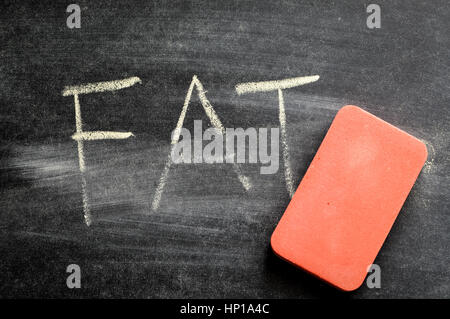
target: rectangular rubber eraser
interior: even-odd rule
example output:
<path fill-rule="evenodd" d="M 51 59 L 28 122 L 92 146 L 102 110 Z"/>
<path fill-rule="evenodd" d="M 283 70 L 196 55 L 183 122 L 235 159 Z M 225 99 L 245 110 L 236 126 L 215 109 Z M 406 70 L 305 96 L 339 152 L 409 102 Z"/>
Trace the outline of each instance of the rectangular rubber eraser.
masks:
<path fill-rule="evenodd" d="M 369 113 L 355 106 L 348 105 L 339 110 L 317 152 L 271 238 L 272 249 L 281 258 L 301 268 L 334 286 L 346 291 L 356 290 L 365 279 L 368 269 L 374 261 L 422 168 L 427 158 L 427 150 L 425 144 L 412 136 Z"/>

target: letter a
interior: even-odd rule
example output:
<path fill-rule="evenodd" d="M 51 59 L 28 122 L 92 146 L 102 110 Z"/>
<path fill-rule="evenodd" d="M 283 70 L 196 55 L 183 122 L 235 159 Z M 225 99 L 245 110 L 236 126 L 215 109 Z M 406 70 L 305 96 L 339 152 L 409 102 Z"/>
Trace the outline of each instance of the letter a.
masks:
<path fill-rule="evenodd" d="M 67 27 L 71 29 L 76 28 L 81 28 L 81 11 L 79 5 L 75 4 L 71 4 L 67 7 L 66 11 L 67 13 L 71 13 L 67 18 L 66 23 Z"/>
<path fill-rule="evenodd" d="M 366 283 L 368 287 L 368 288 L 372 289 L 373 288 L 381 288 L 381 270 L 379 265 L 373 264 L 371 266 L 370 264 L 367 271 L 369 272 L 373 272 L 371 274 L 367 276 Z"/>
<path fill-rule="evenodd" d="M 381 28 L 381 10 L 379 5 L 375 4 L 370 4 L 367 8 L 367 13 L 371 13 L 367 18 L 366 24 L 369 29 L 380 28 Z"/>
<path fill-rule="evenodd" d="M 66 273 L 71 273 L 67 278 L 66 283 L 68 288 L 70 289 L 77 288 L 81 288 L 81 274 L 80 267 L 76 264 L 72 264 L 68 266 L 67 265 Z"/>

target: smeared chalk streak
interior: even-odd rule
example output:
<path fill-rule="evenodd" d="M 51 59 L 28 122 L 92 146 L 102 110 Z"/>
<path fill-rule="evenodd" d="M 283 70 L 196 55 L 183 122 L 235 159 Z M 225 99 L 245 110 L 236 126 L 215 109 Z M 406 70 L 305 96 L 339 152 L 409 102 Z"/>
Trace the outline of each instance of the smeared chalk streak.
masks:
<path fill-rule="evenodd" d="M 286 188 L 291 198 L 294 194 L 294 189 L 292 173 L 290 162 L 290 158 L 288 145 L 287 141 L 286 118 L 284 101 L 282 89 L 278 89 L 279 103 L 279 119 L 281 131 L 282 148 L 284 165 L 284 172 L 286 184 Z"/>
<path fill-rule="evenodd" d="M 171 141 L 171 150 L 165 164 L 163 172 L 160 178 L 159 183 L 152 202 L 152 208 L 155 212 L 159 208 L 160 202 L 168 176 L 169 171 L 172 163 L 171 155 L 176 143 L 178 143 L 181 131 L 187 111 L 194 87 L 195 85 L 202 106 L 212 125 L 223 134 L 225 133 L 225 129 L 213 107 L 207 98 L 202 84 L 198 79 L 196 75 L 194 75 L 187 93 L 181 113 Z M 245 190 L 248 191 L 252 186 L 249 178 L 243 175 L 238 165 L 234 163 L 233 168 Z"/>
<path fill-rule="evenodd" d="M 291 88 L 303 85 L 317 81 L 321 77 L 318 75 L 314 75 L 312 76 L 308 76 L 291 78 L 282 80 L 269 81 L 257 82 L 250 82 L 237 84 L 235 87 L 237 94 L 239 95 L 247 93 L 262 92 L 284 89 Z"/>
<path fill-rule="evenodd" d="M 74 86 L 66 86 L 62 93 L 63 96 L 78 95 L 82 94 L 95 93 L 109 91 L 114 91 L 130 87 L 138 83 L 143 83 L 139 77 L 131 77 L 124 79 L 120 80 L 108 81 L 102 82 L 90 83 Z"/>
<path fill-rule="evenodd" d="M 421 142 L 425 144 L 428 152 L 428 156 L 426 162 L 424 163 L 423 170 L 424 173 L 431 173 L 435 168 L 434 161 L 436 152 L 434 146 L 429 142 L 423 139 L 419 139 Z"/>
<path fill-rule="evenodd" d="M 130 132 L 123 132 L 103 131 L 88 131 L 86 132 L 74 133 L 71 138 L 77 141 L 90 141 L 95 140 L 116 139 L 126 139 L 132 136 L 134 136 L 134 134 Z"/>

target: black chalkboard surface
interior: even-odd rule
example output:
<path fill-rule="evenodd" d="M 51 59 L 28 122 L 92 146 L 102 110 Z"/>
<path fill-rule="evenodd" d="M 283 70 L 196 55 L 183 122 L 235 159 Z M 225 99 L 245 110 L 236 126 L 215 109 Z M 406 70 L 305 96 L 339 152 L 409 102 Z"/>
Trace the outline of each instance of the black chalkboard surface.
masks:
<path fill-rule="evenodd" d="M 448 1 L 376 1 L 381 9 L 381 27 L 371 29 L 366 26 L 367 1 L 104 1 L 77 1 L 81 11 L 81 28 L 69 28 L 66 23 L 68 3 L 51 1 L 3 1 L 0 13 L 1 58 L 0 87 L 0 155 L 0 297 L 75 297 L 240 298 L 312 298 L 328 296 L 347 298 L 410 297 L 450 298 L 449 140 L 450 8 Z M 273 256 L 268 239 L 290 200 L 285 181 L 285 162 L 281 150 L 279 170 L 273 175 L 260 175 L 260 164 L 239 164 L 240 173 L 251 181 L 252 187 L 246 191 L 231 164 L 177 164 L 166 168 L 171 145 L 171 132 L 177 125 L 193 76 L 203 85 L 203 92 L 224 127 L 280 128 L 279 93 L 273 91 L 237 94 L 236 84 L 286 79 L 319 75 L 318 81 L 283 90 L 286 138 L 294 187 L 299 183 L 338 109 L 347 104 L 355 104 L 426 142 L 430 156 L 375 262 L 381 268 L 381 288 L 370 289 L 365 285 L 351 293 L 340 292 Z M 66 94 L 68 88 L 79 85 L 127 79 L 134 82 L 124 89 L 78 95 L 83 131 L 108 131 L 131 132 L 135 135 L 125 139 L 82 141 L 85 171 L 80 172 L 78 143 L 71 137 L 77 132 L 74 95 Z M 194 120 L 202 120 L 205 128 L 212 125 L 196 86 L 183 122 L 185 127 L 193 130 Z M 68 289 L 66 266 L 77 263 L 81 270 L 81 289 Z M 152 205 L 165 171 L 165 185 L 156 209 Z M 89 227 L 85 217 L 86 202 L 89 209 Z"/>

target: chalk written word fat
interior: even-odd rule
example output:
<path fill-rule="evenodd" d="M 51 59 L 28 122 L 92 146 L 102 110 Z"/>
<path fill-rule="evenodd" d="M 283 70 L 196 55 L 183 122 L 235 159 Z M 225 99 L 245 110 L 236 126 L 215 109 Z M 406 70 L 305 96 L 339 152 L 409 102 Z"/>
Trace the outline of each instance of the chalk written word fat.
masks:
<path fill-rule="evenodd" d="M 251 140 L 256 135 L 256 131 L 253 127 L 245 131 L 241 128 L 231 130 L 224 127 L 213 107 L 207 98 L 205 89 L 199 79 L 194 75 L 186 95 L 184 103 L 176 126 L 171 135 L 171 147 L 152 202 L 152 210 L 158 210 L 160 202 L 172 163 L 187 160 L 187 146 L 184 141 L 188 133 L 182 128 L 192 94 L 195 88 L 204 111 L 213 127 L 213 130 L 206 130 L 202 138 L 208 140 L 214 139 L 209 148 L 205 147 L 207 156 L 204 149 L 200 156 L 196 156 L 196 149 L 194 146 L 194 164 L 200 157 L 207 162 L 223 162 L 223 147 L 221 153 L 219 145 L 223 135 L 233 139 L 233 145 L 227 143 L 225 162 L 231 164 L 244 190 L 248 191 L 252 186 L 250 179 L 242 173 L 238 164 L 245 163 L 245 145 L 238 146 L 244 141 L 246 136 Z M 76 132 L 71 136 L 78 144 L 78 156 L 82 182 L 82 198 L 85 223 L 89 226 L 92 222 L 84 173 L 86 169 L 83 142 L 88 141 L 111 139 L 126 139 L 135 135 L 131 132 L 99 131 L 83 131 L 79 96 L 84 94 L 114 91 L 130 87 L 142 81 L 137 77 L 132 77 L 120 80 L 92 83 L 64 87 L 63 96 L 74 96 Z M 236 85 L 236 93 L 240 94 L 273 91 L 278 91 L 279 116 L 286 187 L 290 197 L 294 192 L 294 184 L 292 176 L 287 139 L 285 104 L 282 90 L 314 82 L 320 79 L 318 75 L 299 77 L 276 81 L 255 82 L 243 83 Z M 254 162 L 258 154 L 260 163 L 269 165 L 261 168 L 260 173 L 265 174 L 274 174 L 278 169 L 279 164 L 278 153 L 278 145 L 279 133 L 277 128 L 271 128 L 271 152 L 269 156 L 267 145 L 267 129 L 259 128 L 259 153 L 255 150 L 256 143 L 249 143 L 249 163 Z M 234 160 L 234 136 L 238 139 L 237 161 Z M 175 155 L 180 153 L 180 147 L 183 152 L 181 157 Z M 182 142 L 178 141 L 183 137 Z"/>
<path fill-rule="evenodd" d="M 267 166 L 263 166 L 259 169 L 261 174 L 273 174 L 278 171 L 279 163 L 279 128 L 270 128 L 271 143 L 270 154 L 268 151 L 268 128 L 259 128 L 259 133 L 256 128 L 250 127 L 245 130 L 242 128 L 226 128 L 224 136 L 217 128 L 208 128 L 203 133 L 201 120 L 194 120 L 194 137 L 192 142 L 191 133 L 187 128 L 181 128 L 181 133 L 174 129 L 172 136 L 176 134 L 183 138 L 172 147 L 171 158 L 172 162 L 176 164 L 183 163 L 205 163 L 209 164 L 220 163 L 226 163 L 230 164 L 239 163 L 246 163 L 246 149 L 248 149 L 248 163 L 258 163 L 258 159 L 261 164 L 267 164 Z M 203 147 L 203 141 L 210 141 L 208 144 Z M 225 150 L 226 156 L 224 156 L 224 138 L 225 136 Z M 235 153 L 235 140 L 237 143 L 236 147 L 237 151 Z M 193 146 L 193 159 L 192 156 L 192 144 Z M 248 139 L 248 147 L 245 144 Z"/>

